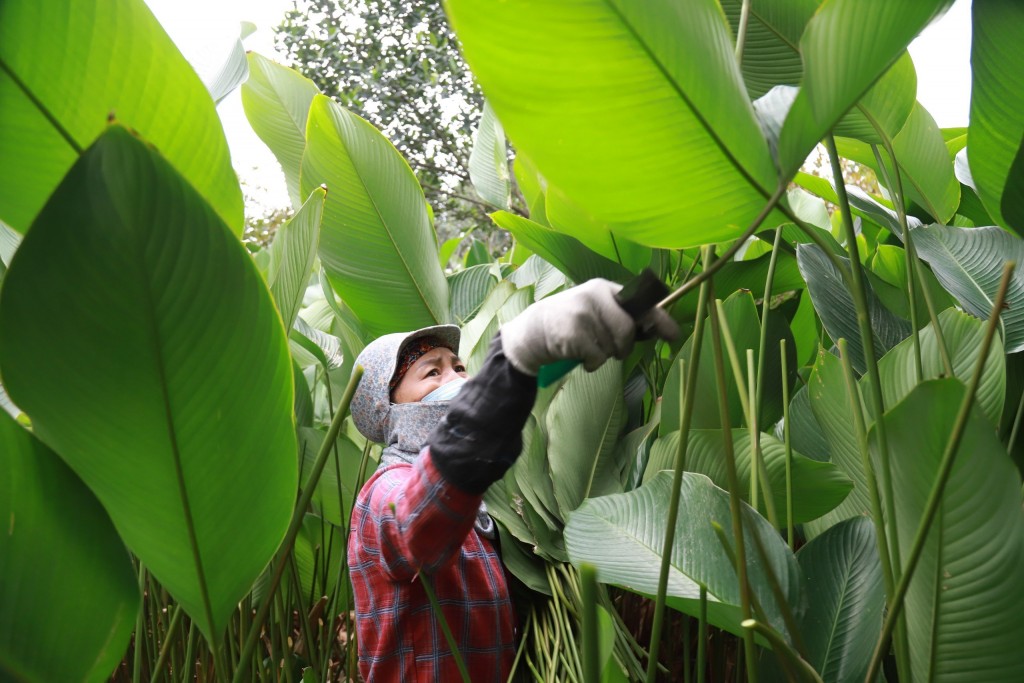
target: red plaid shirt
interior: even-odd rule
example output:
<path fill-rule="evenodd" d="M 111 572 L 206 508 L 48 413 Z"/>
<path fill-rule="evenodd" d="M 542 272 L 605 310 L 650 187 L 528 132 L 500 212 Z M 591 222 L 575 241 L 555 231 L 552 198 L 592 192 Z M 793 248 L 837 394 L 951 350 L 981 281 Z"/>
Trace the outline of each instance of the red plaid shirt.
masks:
<path fill-rule="evenodd" d="M 426 447 L 413 464 L 399 464 L 379 469 L 360 491 L 352 516 L 348 558 L 355 599 L 360 671 L 367 683 L 384 683 L 414 681 L 445 682 L 461 680 L 458 668 L 422 585 L 417 578 L 420 572 L 428 575 L 473 682 L 507 680 L 514 655 L 514 616 L 502 565 L 492 541 L 480 535 L 473 526 L 482 497 L 464 493 L 445 481 L 435 467 Z"/>

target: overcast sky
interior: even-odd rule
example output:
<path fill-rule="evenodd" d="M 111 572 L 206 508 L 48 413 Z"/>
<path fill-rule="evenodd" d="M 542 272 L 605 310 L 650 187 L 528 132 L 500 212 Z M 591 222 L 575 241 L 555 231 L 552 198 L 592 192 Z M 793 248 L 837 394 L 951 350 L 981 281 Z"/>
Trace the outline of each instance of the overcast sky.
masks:
<path fill-rule="evenodd" d="M 292 0 L 145 0 L 185 56 L 202 76 L 215 72 L 225 59 L 238 35 L 240 21 L 256 23 L 257 31 L 245 40 L 246 48 L 274 58 L 273 29 L 293 5 Z M 970 0 L 956 0 L 955 5 L 944 17 L 924 31 L 910 46 L 918 77 L 918 99 L 933 116 L 940 127 L 966 126 L 968 122 L 970 83 Z M 283 175 L 275 159 L 251 129 L 242 110 L 239 94 L 237 90 L 218 106 L 231 151 L 234 167 L 245 183 L 252 188 L 266 206 L 286 206 L 288 202 Z"/>

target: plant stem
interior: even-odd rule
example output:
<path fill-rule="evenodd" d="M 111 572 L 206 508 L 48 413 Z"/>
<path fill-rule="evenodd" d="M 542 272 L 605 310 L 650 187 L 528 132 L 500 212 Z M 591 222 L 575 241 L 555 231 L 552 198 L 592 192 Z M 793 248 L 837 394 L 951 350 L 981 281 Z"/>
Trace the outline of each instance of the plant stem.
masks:
<path fill-rule="evenodd" d="M 752 372 L 745 382 L 744 374 L 731 333 L 727 324 L 721 324 L 721 333 L 733 373 L 733 377 L 747 424 L 755 426 L 751 435 L 752 446 L 758 446 L 758 433 L 756 429 L 756 417 L 751 399 L 753 390 Z M 752 454 L 750 461 L 750 503 L 756 510 L 759 506 L 759 491 L 765 491 L 765 507 L 768 518 L 772 525 L 778 527 L 778 521 L 766 469 L 756 454 Z M 715 306 L 721 321 L 726 318 L 722 300 L 715 299 Z"/>
<path fill-rule="evenodd" d="M 828 150 L 843 219 L 843 224 L 850 256 L 850 289 L 855 304 L 865 363 L 871 392 L 872 405 L 878 434 L 879 450 L 881 457 L 885 510 L 888 519 L 893 519 L 894 503 L 892 495 L 891 473 L 889 463 L 889 456 L 885 429 L 880 418 L 884 413 L 884 402 L 881 391 L 881 385 L 875 353 L 867 294 L 867 287 L 862 273 L 858 247 L 849 204 L 834 139 L 831 135 L 826 138 L 826 146 Z M 897 549 L 900 541 L 894 532 L 893 544 Z M 894 559 L 899 563 L 898 552 L 894 552 Z"/>
<path fill-rule="evenodd" d="M 787 543 L 791 552 L 795 548 L 793 513 L 792 476 L 792 452 L 790 428 L 789 406 L 790 400 L 789 396 L 787 359 L 786 350 L 786 342 L 783 337 L 780 342 L 781 369 L 782 373 L 783 413 L 783 430 L 786 464 L 786 511 Z"/>
<path fill-rule="evenodd" d="M 794 615 L 789 605 L 787 598 L 782 589 L 760 537 L 757 533 L 753 533 L 752 538 L 759 560 L 764 568 L 764 573 L 784 624 L 789 633 L 794 645 L 795 650 L 803 657 L 806 653 L 806 649 L 803 643 L 800 630 Z M 768 622 L 767 615 L 764 622 Z"/>
<path fill-rule="evenodd" d="M 467 669 L 457 644 L 447 622 L 432 586 L 431 582 L 425 574 L 420 573 L 419 578 L 430 603 L 432 609 L 436 615 L 442 629 L 443 634 L 448 644 L 460 673 L 463 683 L 471 683 Z"/>
<path fill-rule="evenodd" d="M 756 631 L 769 641 L 774 651 L 779 654 L 781 659 L 790 665 L 800 681 L 807 681 L 813 683 L 823 683 L 821 678 L 813 668 L 795 652 L 775 630 L 760 622 L 750 619 L 746 619 L 741 624 L 746 631 Z"/>
<path fill-rule="evenodd" d="M 862 404 L 845 339 L 840 339 L 838 343 L 849 404 L 861 457 L 861 462 L 867 482 L 871 509 L 872 520 L 876 528 L 876 539 L 885 587 L 887 597 L 893 595 L 895 580 L 887 543 L 885 521 L 882 511 L 877 479 L 870 456 L 867 428 L 864 418 Z"/>
<path fill-rule="evenodd" d="M 911 332 L 914 350 L 915 372 L 916 383 L 920 383 L 923 379 L 923 374 L 916 300 L 914 268 L 910 258 L 910 249 L 908 244 L 906 284 L 911 322 Z M 891 181 L 887 170 L 876 145 L 872 143 L 871 148 L 885 185 L 893 192 L 896 198 L 894 202 L 898 216 L 902 216 L 900 223 L 905 236 L 909 237 L 903 204 L 902 187 L 899 192 L 896 191 Z M 894 163 L 894 173 L 899 179 L 899 169 Z"/>
<path fill-rule="evenodd" d="M 747 349 L 747 361 L 749 401 L 751 409 L 751 419 L 748 426 L 750 433 L 752 466 L 751 471 L 758 474 L 759 487 L 751 487 L 755 490 L 759 490 L 765 497 L 765 507 L 769 521 L 777 528 L 779 527 L 778 519 L 772 483 L 771 483 L 760 445 L 758 402 L 754 387 L 756 383 L 756 373 L 754 367 L 754 355 L 752 349 Z"/>
<path fill-rule="evenodd" d="M 683 402 L 682 414 L 680 423 L 679 446 L 676 454 L 668 514 L 662 552 L 661 563 L 653 620 L 646 678 L 646 683 L 654 683 L 656 676 L 667 589 L 668 577 L 678 515 L 679 501 L 690 423 L 692 416 L 699 364 L 710 285 L 704 282 L 700 289 L 685 391 L 679 396 Z M 705 273 L 713 267 L 714 247 L 707 247 L 703 252 L 702 258 Z"/>
<path fill-rule="evenodd" d="M 750 496 L 751 506 L 757 510 L 759 506 L 759 497 L 760 469 L 761 463 L 758 456 L 759 436 L 757 425 L 757 415 L 755 403 L 756 399 L 756 374 L 754 369 L 753 354 L 752 349 L 747 349 L 747 372 L 748 428 L 750 443 Z M 766 506 L 770 501 L 766 496 Z"/>
<path fill-rule="evenodd" d="M 953 366 L 943 332 L 938 321 L 938 312 L 933 301 L 930 289 L 925 282 L 923 275 L 923 268 L 914 246 L 912 232 L 909 227 L 904 206 L 904 195 L 901 177 L 892 142 L 887 135 L 882 135 L 883 144 L 892 162 L 895 179 L 895 196 L 894 207 L 903 232 L 907 252 L 908 274 L 912 271 L 923 296 L 936 337 L 941 358 L 946 372 L 948 376 L 954 376 Z M 879 162 L 888 186 L 888 175 L 884 165 Z"/>
<path fill-rule="evenodd" d="M 273 575 L 265 597 L 252 623 L 239 659 L 239 663 L 233 678 L 233 683 L 242 683 L 249 667 L 249 659 L 269 610 L 272 598 L 277 589 L 303 520 L 333 444 L 337 437 L 357 385 L 362 376 L 363 368 L 357 365 L 353 372 L 312 469 L 302 489 L 288 529 L 279 551 Z"/>
<path fill-rule="evenodd" d="M 176 604 L 167 630 L 167 634 L 159 652 L 157 660 L 153 668 L 150 683 L 157 683 L 162 678 L 171 647 L 175 640 L 172 632 L 177 629 L 182 617 L 183 611 L 180 604 Z"/>
<path fill-rule="evenodd" d="M 712 307 L 710 313 L 713 352 L 720 414 L 722 421 L 723 444 L 729 488 L 730 506 L 732 521 L 732 529 L 736 544 L 736 563 L 741 599 L 741 612 L 745 620 L 751 617 L 750 590 L 747 574 L 747 564 L 743 530 L 742 511 L 732 438 L 728 415 L 727 393 L 722 348 L 721 324 L 716 307 Z M 746 669 L 749 683 L 757 683 L 757 673 L 753 658 L 755 645 L 752 632 L 746 629 L 744 637 Z M 709 296 L 713 297 L 713 282 L 709 287 L 711 291 Z"/>
<path fill-rule="evenodd" d="M 141 683 L 141 665 L 144 651 L 144 645 L 145 617 L 147 600 L 146 595 L 146 570 L 144 565 L 140 559 L 138 565 L 138 587 L 140 598 L 139 611 L 137 615 L 136 628 L 134 642 L 133 673 L 132 679 L 133 683 Z M 153 595 L 149 596 L 151 603 Z"/>
<path fill-rule="evenodd" d="M 830 160 L 850 258 L 849 283 L 855 306 L 870 390 L 871 403 L 875 420 L 875 429 L 878 446 L 883 494 L 882 499 L 885 520 L 895 520 L 895 507 L 886 426 L 883 417 L 885 409 L 874 345 L 867 294 L 867 286 L 864 280 L 848 197 L 834 138 L 831 134 L 825 140 Z M 887 535 L 884 527 L 876 527 L 876 534 L 887 536 L 894 580 L 898 578 L 901 566 L 899 533 L 894 521 L 891 536 Z M 896 653 L 899 672 L 904 677 L 909 677 L 909 653 L 901 636 Z"/>
<path fill-rule="evenodd" d="M 1009 260 L 1004 266 L 1002 277 L 988 322 L 977 362 L 966 392 L 960 404 L 959 410 L 926 503 L 922 519 L 916 531 L 908 558 L 894 595 L 889 604 L 882 631 L 871 660 L 866 681 L 871 683 L 878 672 L 883 656 L 888 648 L 895 624 L 901 612 L 909 585 L 921 556 L 932 524 L 938 512 L 946 485 L 952 472 L 959 446 L 966 428 L 977 391 L 1005 303 L 1006 294 L 1015 263 Z M 876 423 L 883 422 L 880 416 Z M 894 526 L 897 521 L 892 517 Z"/>
<path fill-rule="evenodd" d="M 745 232 L 737 238 L 729 248 L 717 259 L 711 265 L 705 265 L 704 269 L 694 277 L 672 292 L 656 305 L 660 308 L 666 309 L 678 300 L 715 274 L 719 270 L 726 265 L 773 210 L 779 205 L 779 201 L 786 191 L 786 184 L 781 184 L 769 198 L 765 205 Z"/>
<path fill-rule="evenodd" d="M 1024 392 L 1022 392 L 1009 438 L 1007 446 L 1007 453 L 1012 456 L 1013 451 L 1016 441 L 1024 412 Z"/>
<path fill-rule="evenodd" d="M 774 280 L 782 234 L 782 225 L 776 229 L 769 265 L 762 304 L 761 324 L 757 368 L 757 377 L 756 402 L 759 407 L 763 401 L 764 379 L 765 373 L 764 371 L 767 353 L 767 342 L 768 320 L 771 310 L 770 303 L 774 284 Z M 787 375 L 783 374 L 783 383 L 787 383 Z"/>
<path fill-rule="evenodd" d="M 707 640 L 707 587 L 701 584 L 700 589 L 700 606 L 698 626 L 697 676 L 696 677 L 696 683 L 704 683 L 705 679 Z"/>
<path fill-rule="evenodd" d="M 599 653 L 597 599 L 597 584 L 596 569 L 590 563 L 582 563 L 579 570 L 582 594 L 582 632 L 583 666 L 584 681 L 600 681 L 600 660 Z"/>
<path fill-rule="evenodd" d="M 893 164 L 894 185 L 875 145 L 871 146 L 886 185 L 894 194 L 894 208 L 903 233 L 903 237 L 906 248 L 907 272 L 907 284 L 915 350 L 917 381 L 922 381 L 923 375 L 916 309 L 915 284 L 919 287 L 924 299 L 931 323 L 934 330 L 943 365 L 948 376 L 954 376 L 953 366 L 931 295 L 922 275 L 923 270 L 914 245 L 912 233 L 909 226 L 905 209 L 902 179 L 891 142 L 886 135 L 882 135 L 883 143 Z"/>
<path fill-rule="evenodd" d="M 735 54 L 737 66 L 742 65 L 742 57 L 744 49 L 750 10 L 750 0 L 743 0 L 737 33 L 737 37 L 735 49 Z"/>

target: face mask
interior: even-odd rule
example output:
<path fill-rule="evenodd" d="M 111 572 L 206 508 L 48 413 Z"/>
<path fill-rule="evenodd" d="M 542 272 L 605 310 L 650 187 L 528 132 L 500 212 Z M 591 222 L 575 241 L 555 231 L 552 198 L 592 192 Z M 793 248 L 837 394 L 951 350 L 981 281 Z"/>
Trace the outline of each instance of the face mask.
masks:
<path fill-rule="evenodd" d="M 460 377 L 445 384 L 432 391 L 421 399 L 421 402 L 442 401 L 450 401 L 458 394 L 462 387 L 468 380 Z"/>

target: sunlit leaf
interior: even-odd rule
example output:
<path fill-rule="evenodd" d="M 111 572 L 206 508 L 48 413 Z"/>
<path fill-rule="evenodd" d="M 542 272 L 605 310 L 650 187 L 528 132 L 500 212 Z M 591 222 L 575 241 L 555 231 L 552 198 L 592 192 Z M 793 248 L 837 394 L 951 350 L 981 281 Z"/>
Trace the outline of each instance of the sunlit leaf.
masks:
<path fill-rule="evenodd" d="M 307 195 L 300 194 L 300 170 L 306 139 L 306 128 L 309 109 L 313 99 L 320 91 L 314 83 L 294 70 L 276 63 L 254 52 L 250 52 L 247 57 L 251 75 L 241 89 L 241 99 L 246 116 L 254 131 L 273 153 L 284 173 L 292 206 L 298 209 Z"/>
<path fill-rule="evenodd" d="M 890 67 L 896 64 L 913 38 L 952 4 L 952 0 L 921 0 L 911 3 L 895 3 L 888 0 L 836 0 L 823 4 L 807 24 L 799 43 L 804 66 L 804 73 L 800 92 L 791 108 L 782 132 L 779 145 L 780 162 L 784 178 L 796 171 L 813 148 Z"/>
<path fill-rule="evenodd" d="M 422 190 L 404 158 L 376 128 L 324 96 L 318 94 L 311 105 L 306 133 L 307 143 L 302 162 L 301 189 L 306 193 L 323 183 L 328 189 L 320 241 L 320 258 L 334 288 L 372 336 L 449 322 L 448 289 L 439 261 L 436 238 L 428 216 Z"/>
<path fill-rule="evenodd" d="M 286 329 L 290 329 L 302 303 L 306 287 L 311 275 L 316 255 L 326 192 L 323 188 L 316 188 L 302 207 L 289 221 L 279 227 L 268 250 L 270 257 L 266 279 Z"/>
<path fill-rule="evenodd" d="M 596 277 L 624 282 L 631 278 L 631 272 L 618 263 L 596 253 L 571 236 L 563 234 L 522 217 L 503 211 L 492 213 L 491 217 L 498 226 L 507 230 L 520 242 L 552 264 L 577 283 Z"/>
<path fill-rule="evenodd" d="M 256 31 L 256 26 L 250 22 L 242 21 L 240 35 L 233 45 L 228 57 L 216 73 L 205 83 L 214 102 L 218 104 L 232 92 L 246 81 L 249 75 L 249 68 L 243 40 Z"/>
<path fill-rule="evenodd" d="M 511 185 L 505 136 L 501 125 L 489 104 L 485 102 L 469 161 L 469 170 L 470 178 L 478 194 L 487 202 L 500 209 L 507 209 L 510 201 Z"/>
<path fill-rule="evenodd" d="M 84 0 L 70 4 L 61 0 L 45 0 L 37 2 L 3 2 L 0 6 L 0 150 L 0 218 L 23 233 L 78 157 L 105 129 L 111 117 L 139 132 L 189 181 L 237 236 L 243 229 L 243 200 L 216 109 L 203 84 L 144 3 Z"/>
<path fill-rule="evenodd" d="M 681 247 L 734 238 L 750 223 L 779 184 L 773 162 L 758 125 L 735 57 L 731 31 L 718 3 L 711 0 L 607 3 L 595 0 L 560 6 L 556 12 L 548 2 L 488 2 L 453 0 L 445 4 L 468 61 L 515 147 L 527 154 L 548 183 L 548 203 L 556 191 L 585 212 L 591 222 L 638 243 L 666 247 Z"/>

